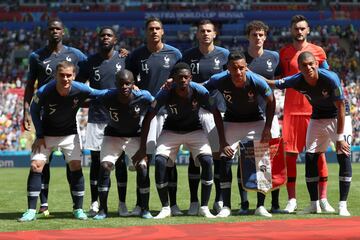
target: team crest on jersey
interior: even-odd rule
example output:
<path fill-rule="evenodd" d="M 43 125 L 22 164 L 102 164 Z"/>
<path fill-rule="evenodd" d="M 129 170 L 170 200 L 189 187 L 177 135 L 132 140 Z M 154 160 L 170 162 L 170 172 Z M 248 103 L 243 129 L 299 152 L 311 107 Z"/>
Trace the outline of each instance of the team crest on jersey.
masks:
<path fill-rule="evenodd" d="M 196 99 L 193 99 L 192 102 L 192 111 L 196 111 L 198 108 L 198 103 Z"/>
<path fill-rule="evenodd" d="M 165 55 L 164 59 L 164 63 L 163 67 L 168 68 L 170 68 L 170 57 L 169 59 L 168 55 Z"/>
<path fill-rule="evenodd" d="M 65 61 L 72 62 L 72 60 L 70 56 L 67 56 L 66 59 L 67 60 Z"/>
<path fill-rule="evenodd" d="M 323 89 L 322 92 L 323 99 L 324 98 L 328 98 L 329 96 L 329 91 L 328 93 L 327 89 Z"/>
<path fill-rule="evenodd" d="M 39 102 L 39 97 L 35 94 L 33 97 L 32 101 L 33 101 L 38 104 Z"/>
<path fill-rule="evenodd" d="M 248 93 L 248 102 L 254 102 L 255 100 L 255 96 L 254 92 L 250 90 Z"/>
<path fill-rule="evenodd" d="M 78 106 L 79 100 L 78 98 L 74 98 L 73 100 L 73 104 L 72 108 L 74 109 Z"/>
<path fill-rule="evenodd" d="M 273 71 L 273 67 L 272 66 L 273 64 L 269 58 L 266 63 L 267 64 L 267 68 L 266 71 L 271 72 Z"/>
<path fill-rule="evenodd" d="M 220 70 L 220 61 L 217 56 L 214 60 L 214 65 L 215 63 L 214 68 L 214 70 Z"/>
<path fill-rule="evenodd" d="M 115 67 L 116 67 L 116 72 L 119 72 L 121 69 L 122 68 L 120 63 L 117 63 Z"/>
<path fill-rule="evenodd" d="M 132 110 L 132 114 L 134 118 L 136 118 L 140 116 L 140 107 L 137 105 L 135 105 Z"/>

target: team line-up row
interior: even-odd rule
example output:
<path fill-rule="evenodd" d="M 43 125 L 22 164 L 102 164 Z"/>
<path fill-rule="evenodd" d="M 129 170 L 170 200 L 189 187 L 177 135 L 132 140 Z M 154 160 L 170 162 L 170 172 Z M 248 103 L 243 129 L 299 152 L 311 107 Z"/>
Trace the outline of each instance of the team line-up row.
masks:
<path fill-rule="evenodd" d="M 32 119 L 36 130 L 36 137 L 32 149 L 31 169 L 28 180 L 28 209 L 18 221 L 30 221 L 36 219 L 36 203 L 39 196 L 42 203 L 39 211 L 45 215 L 49 214 L 47 200 L 48 183 L 42 180 L 48 169 L 49 158 L 53 148 L 62 150 L 69 168 L 68 175 L 74 207 L 74 216 L 78 219 L 88 219 L 83 209 L 84 179 L 81 168 L 80 146 L 76 127 L 76 112 L 90 98 L 88 122 L 85 147 L 91 150 L 90 184 L 92 201 L 90 215 L 99 220 L 106 218 L 110 172 L 124 151 L 133 162 L 137 172 L 137 204 L 132 214 L 152 219 L 149 209 L 149 160 L 153 154 L 155 160 L 155 181 L 162 207 L 160 213 L 153 218 L 163 218 L 182 213 L 177 207 L 173 189 L 176 188 L 176 168 L 174 163 L 179 146 L 183 144 L 189 149 L 193 157 L 189 165 L 189 177 L 191 201 L 188 214 L 209 217 L 228 217 L 231 213 L 231 167 L 240 140 L 259 140 L 266 143 L 270 138 L 279 136 L 276 132 L 275 103 L 272 87 L 287 89 L 285 97 L 283 136 L 286 143 L 286 153 L 289 202 L 284 210 L 280 210 L 278 199 L 279 190 L 272 191 L 272 213 L 294 212 L 297 208 L 295 190 L 297 152 L 301 152 L 306 142 L 306 180 L 311 202 L 303 213 L 335 212 L 328 202 L 326 195 L 327 173 L 324 169 L 324 153 L 331 139 L 336 145 L 340 167 L 339 176 L 340 192 L 339 215 L 350 216 L 346 203 L 352 177 L 350 160 L 351 120 L 346 114 L 345 102 L 340 80 L 335 73 L 327 69 L 326 56 L 321 48 L 308 42 L 306 37 L 310 30 L 306 18 L 297 14 L 291 21 L 292 43 L 280 50 L 280 54 L 262 48 L 269 28 L 260 21 L 253 21 L 246 27 L 250 45 L 245 53 L 235 50 L 230 52 L 213 44 L 216 33 L 214 25 L 210 20 L 202 20 L 198 25 L 197 38 L 200 46 L 188 50 L 183 55 L 176 49 L 162 42 L 163 26 L 158 18 L 149 18 L 146 23 L 146 43 L 125 57 L 113 49 L 117 40 L 115 32 L 111 27 L 103 27 L 99 33 L 99 52 L 87 58 L 75 49 L 62 45 L 64 27 L 61 21 L 56 19 L 49 22 L 49 44 L 30 55 L 30 69 L 24 102 L 24 127 L 29 130 Z M 265 195 L 259 193 L 255 214 L 268 217 L 272 216 L 264 207 Z M 240 186 L 241 206 L 240 212 L 244 214 L 250 210 L 246 191 Z M 216 216 L 209 211 L 208 204 L 213 182 L 216 190 L 215 204 Z M 120 215 L 128 215 L 125 200 L 120 197 L 119 210 Z M 197 188 L 201 180 L 201 201 L 197 196 Z M 34 83 L 37 79 L 40 87 L 34 96 Z M 270 80 L 279 74 L 284 77 L 278 80 Z M 91 87 L 76 81 L 89 81 Z M 119 176 L 118 187 L 123 186 Z"/>

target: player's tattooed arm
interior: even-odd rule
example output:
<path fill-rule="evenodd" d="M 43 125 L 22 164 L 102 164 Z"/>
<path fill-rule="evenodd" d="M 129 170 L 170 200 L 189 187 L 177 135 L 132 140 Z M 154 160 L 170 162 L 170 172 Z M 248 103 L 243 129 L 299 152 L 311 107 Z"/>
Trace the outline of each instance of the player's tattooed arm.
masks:
<path fill-rule="evenodd" d="M 334 102 L 334 103 L 338 111 L 337 120 L 337 134 L 338 138 L 336 142 L 336 148 L 337 152 L 340 152 L 346 154 L 348 157 L 350 154 L 350 147 L 348 143 L 346 141 L 344 135 L 345 115 L 345 104 L 343 100 L 338 100 Z"/>

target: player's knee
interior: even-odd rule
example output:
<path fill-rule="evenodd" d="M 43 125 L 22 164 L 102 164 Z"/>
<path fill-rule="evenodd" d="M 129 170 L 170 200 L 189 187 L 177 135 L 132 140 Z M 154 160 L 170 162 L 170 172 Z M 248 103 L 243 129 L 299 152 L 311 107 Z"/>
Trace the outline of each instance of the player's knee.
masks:
<path fill-rule="evenodd" d="M 81 168 L 81 161 L 79 160 L 71 160 L 69 163 L 70 172 L 71 170 L 72 172 L 75 171 L 81 170 L 82 166 Z"/>
<path fill-rule="evenodd" d="M 199 155 L 198 158 L 200 163 L 203 169 L 204 168 L 211 168 L 212 166 L 213 161 L 212 156 L 208 155 Z"/>
<path fill-rule="evenodd" d="M 108 172 L 112 171 L 113 167 L 114 167 L 113 163 L 106 161 L 105 161 L 101 163 L 101 167 L 106 171 Z"/>
<path fill-rule="evenodd" d="M 42 170 L 45 164 L 44 162 L 40 161 L 33 160 L 32 162 L 31 160 L 30 169 L 33 172 L 39 173 L 43 171 Z"/>

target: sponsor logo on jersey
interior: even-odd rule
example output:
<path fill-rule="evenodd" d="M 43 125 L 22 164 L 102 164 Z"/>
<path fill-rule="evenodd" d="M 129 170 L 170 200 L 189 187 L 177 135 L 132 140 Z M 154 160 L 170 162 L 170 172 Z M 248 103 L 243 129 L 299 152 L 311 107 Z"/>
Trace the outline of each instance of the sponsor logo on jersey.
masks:
<path fill-rule="evenodd" d="M 267 65 L 266 71 L 270 72 L 274 71 L 273 70 L 272 66 L 273 64 L 269 58 L 266 63 Z"/>
<path fill-rule="evenodd" d="M 54 107 L 58 104 L 49 104 L 49 107 Z"/>
<path fill-rule="evenodd" d="M 168 68 L 170 68 L 170 57 L 169 59 L 168 55 L 165 55 L 164 59 L 164 63 L 163 67 Z"/>
<path fill-rule="evenodd" d="M 215 63 L 214 68 L 214 70 L 220 70 L 220 61 L 217 56 L 214 60 L 214 65 Z"/>
<path fill-rule="evenodd" d="M 198 59 L 191 59 L 190 62 L 198 62 Z"/>
<path fill-rule="evenodd" d="M 42 62 L 44 63 L 42 64 L 47 64 L 51 62 L 51 60 L 47 60 Z"/>

